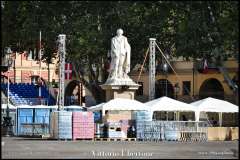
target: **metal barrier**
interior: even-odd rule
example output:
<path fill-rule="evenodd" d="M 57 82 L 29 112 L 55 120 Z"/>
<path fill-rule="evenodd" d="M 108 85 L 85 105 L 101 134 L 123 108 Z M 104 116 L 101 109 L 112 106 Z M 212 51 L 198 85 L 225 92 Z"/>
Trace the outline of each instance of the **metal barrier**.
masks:
<path fill-rule="evenodd" d="M 207 131 L 208 123 L 206 122 L 185 121 L 184 121 L 137 121 L 136 123 L 137 139 L 147 141 L 158 141 L 162 140 L 175 141 L 206 141 L 207 139 Z"/>
<path fill-rule="evenodd" d="M 21 98 L 23 97 L 19 98 L 16 100 L 16 99 L 12 102 L 14 102 L 14 105 L 19 105 L 23 104 L 30 105 L 48 105 L 48 99 L 46 98 Z"/>
<path fill-rule="evenodd" d="M 45 123 L 22 123 L 21 126 L 23 130 L 22 134 L 25 135 L 46 135 L 47 133 L 48 127 L 49 129 L 49 124 Z"/>

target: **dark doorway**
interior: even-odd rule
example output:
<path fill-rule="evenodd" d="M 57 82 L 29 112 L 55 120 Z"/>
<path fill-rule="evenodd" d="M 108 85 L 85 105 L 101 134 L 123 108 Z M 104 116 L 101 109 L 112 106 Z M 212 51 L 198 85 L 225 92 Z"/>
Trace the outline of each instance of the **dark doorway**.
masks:
<path fill-rule="evenodd" d="M 222 85 L 217 79 L 213 78 L 209 79 L 208 79 L 203 82 L 200 88 L 199 93 L 199 98 L 202 99 L 209 97 L 211 97 L 219 99 L 224 99 L 224 90 Z"/>
<path fill-rule="evenodd" d="M 156 80 L 155 89 L 155 98 L 160 98 L 158 97 L 166 96 L 172 98 L 174 98 L 174 89 L 172 84 L 166 79 L 161 79 L 157 81 Z"/>
<path fill-rule="evenodd" d="M 82 105 L 83 98 L 82 97 L 82 86 L 81 82 L 77 81 L 78 80 L 74 80 L 70 82 L 67 86 L 65 90 L 65 95 L 64 99 L 65 99 L 64 101 L 65 105 Z"/>

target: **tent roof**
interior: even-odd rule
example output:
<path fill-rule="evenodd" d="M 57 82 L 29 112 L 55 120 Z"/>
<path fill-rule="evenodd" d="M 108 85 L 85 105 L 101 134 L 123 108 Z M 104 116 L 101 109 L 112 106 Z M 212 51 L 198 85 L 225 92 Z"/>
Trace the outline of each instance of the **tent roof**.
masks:
<path fill-rule="evenodd" d="M 117 99 L 110 100 L 110 101 L 106 103 L 102 103 L 98 105 L 89 108 L 87 109 L 91 111 L 108 110 L 148 110 L 146 105 L 138 101 L 134 100 L 119 98 L 115 98 Z"/>
<path fill-rule="evenodd" d="M 87 109 L 87 110 L 92 111 L 98 111 L 102 109 L 102 106 L 106 103 L 100 103 L 100 104 L 93 106 L 92 106 L 88 108 Z"/>
<path fill-rule="evenodd" d="M 196 106 L 197 106 L 197 107 L 199 111 L 212 112 L 227 112 L 231 113 L 233 112 L 237 112 L 239 111 L 239 107 L 238 106 L 231 103 L 223 100 L 217 99 L 210 97 L 194 102 L 190 104 Z"/>
<path fill-rule="evenodd" d="M 196 107 L 186 103 L 185 103 L 165 96 L 160 98 L 144 103 L 149 106 L 150 106 L 151 111 L 192 111 L 192 112 L 196 111 Z"/>

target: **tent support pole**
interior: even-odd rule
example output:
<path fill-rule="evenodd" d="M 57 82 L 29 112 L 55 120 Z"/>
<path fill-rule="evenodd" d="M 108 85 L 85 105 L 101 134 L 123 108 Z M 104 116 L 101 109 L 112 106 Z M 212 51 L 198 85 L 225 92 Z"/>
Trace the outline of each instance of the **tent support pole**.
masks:
<path fill-rule="evenodd" d="M 220 127 L 222 127 L 222 112 L 220 112 L 219 115 L 220 116 L 219 119 Z"/>

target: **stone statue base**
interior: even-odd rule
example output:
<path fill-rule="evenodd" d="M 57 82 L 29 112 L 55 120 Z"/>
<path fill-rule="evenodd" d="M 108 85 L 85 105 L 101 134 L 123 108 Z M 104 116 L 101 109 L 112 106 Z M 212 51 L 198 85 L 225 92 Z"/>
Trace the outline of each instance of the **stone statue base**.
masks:
<path fill-rule="evenodd" d="M 140 85 L 136 84 L 132 79 L 128 78 L 121 79 L 115 78 L 113 79 L 108 79 L 105 84 L 101 85 L 102 89 L 104 89 L 106 92 L 106 102 L 112 99 L 119 98 L 134 99 L 135 95 L 135 91 L 139 88 Z"/>
<path fill-rule="evenodd" d="M 139 85 L 135 83 L 132 79 L 127 76 L 125 77 L 127 78 L 108 78 L 104 85 L 129 85 L 131 86 L 134 85 L 132 86 Z"/>

